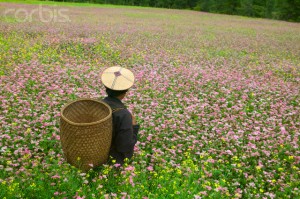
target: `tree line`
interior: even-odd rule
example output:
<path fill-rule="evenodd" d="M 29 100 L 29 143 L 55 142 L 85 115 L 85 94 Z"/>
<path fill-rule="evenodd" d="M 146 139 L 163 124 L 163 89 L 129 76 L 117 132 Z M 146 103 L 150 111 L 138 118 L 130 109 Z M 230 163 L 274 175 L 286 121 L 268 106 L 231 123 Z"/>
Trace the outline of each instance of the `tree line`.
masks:
<path fill-rule="evenodd" d="M 56 1 L 79 2 L 84 2 L 104 4 L 127 5 L 137 6 L 158 7 L 163 8 L 184 9 L 188 9 L 207 12 L 226 14 L 235 15 L 239 15 L 253 17 L 267 18 L 274 19 L 300 22 L 300 0 L 56 0 Z"/>

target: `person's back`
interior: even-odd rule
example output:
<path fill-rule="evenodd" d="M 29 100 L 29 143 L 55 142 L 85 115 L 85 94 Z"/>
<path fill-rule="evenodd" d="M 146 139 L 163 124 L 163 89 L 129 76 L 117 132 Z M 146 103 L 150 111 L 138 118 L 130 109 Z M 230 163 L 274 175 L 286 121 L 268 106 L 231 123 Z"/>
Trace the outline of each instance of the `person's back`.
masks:
<path fill-rule="evenodd" d="M 106 69 L 102 75 L 102 81 L 106 88 L 106 92 L 108 96 L 102 100 L 109 105 L 113 111 L 112 117 L 113 119 L 113 135 L 111 148 L 110 152 L 110 156 L 118 163 L 122 165 L 127 157 L 129 160 L 133 155 L 135 145 L 137 141 L 137 137 L 139 126 L 136 122 L 134 117 L 128 110 L 121 100 L 125 97 L 127 90 L 132 86 L 134 81 L 134 77 L 132 73 L 128 70 L 120 67 L 113 67 Z M 123 81 L 119 81 L 123 85 L 118 85 L 118 77 L 123 77 L 128 80 L 127 84 Z M 120 90 L 112 90 L 116 88 L 116 87 Z M 113 76 L 110 74 L 114 74 Z"/>

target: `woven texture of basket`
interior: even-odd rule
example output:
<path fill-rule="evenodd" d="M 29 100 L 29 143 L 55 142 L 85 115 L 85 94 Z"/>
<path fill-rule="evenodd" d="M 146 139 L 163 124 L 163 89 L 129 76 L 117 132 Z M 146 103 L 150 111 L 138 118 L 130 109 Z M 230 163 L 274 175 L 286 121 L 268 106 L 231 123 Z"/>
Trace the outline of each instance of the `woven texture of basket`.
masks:
<path fill-rule="evenodd" d="M 62 108 L 60 122 L 60 137 L 64 156 L 67 162 L 76 167 L 84 171 L 88 170 L 93 166 L 95 167 L 107 162 L 112 139 L 112 112 L 109 106 L 103 102 L 91 99 L 80 99 L 69 103 Z"/>

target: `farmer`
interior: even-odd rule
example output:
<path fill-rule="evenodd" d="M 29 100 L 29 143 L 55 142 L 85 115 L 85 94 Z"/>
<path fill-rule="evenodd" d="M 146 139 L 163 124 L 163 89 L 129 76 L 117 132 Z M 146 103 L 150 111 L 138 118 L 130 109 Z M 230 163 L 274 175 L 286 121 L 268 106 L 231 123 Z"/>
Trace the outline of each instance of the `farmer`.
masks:
<path fill-rule="evenodd" d="M 112 109 L 113 126 L 113 130 L 112 143 L 110 151 L 110 157 L 114 160 L 119 164 L 123 165 L 124 161 L 126 158 L 130 159 L 133 155 L 135 145 L 137 141 L 137 135 L 139 130 L 139 126 L 136 121 L 135 117 L 128 111 L 126 107 L 122 102 L 122 100 L 125 96 L 130 87 L 132 87 L 134 83 L 134 74 L 128 69 L 117 66 L 108 68 L 104 71 L 101 77 L 102 82 L 106 89 L 107 97 L 103 101 L 107 103 Z"/>

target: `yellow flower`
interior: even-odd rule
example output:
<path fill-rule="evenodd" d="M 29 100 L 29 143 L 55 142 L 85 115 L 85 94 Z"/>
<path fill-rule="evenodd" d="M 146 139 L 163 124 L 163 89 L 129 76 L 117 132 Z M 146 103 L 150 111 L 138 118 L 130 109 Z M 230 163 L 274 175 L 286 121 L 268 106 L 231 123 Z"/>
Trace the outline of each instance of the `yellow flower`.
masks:
<path fill-rule="evenodd" d="M 274 183 L 277 181 L 274 179 L 271 181 Z"/>
<path fill-rule="evenodd" d="M 104 169 L 103 172 L 104 175 L 107 175 L 109 173 L 108 170 L 109 169 Z"/>
<path fill-rule="evenodd" d="M 210 186 L 212 184 L 208 181 L 207 181 L 204 183 Z"/>
<path fill-rule="evenodd" d="M 280 172 L 284 170 L 283 168 L 278 168 L 278 172 L 279 170 Z"/>
<path fill-rule="evenodd" d="M 19 186 L 19 183 L 15 183 L 11 184 L 8 188 L 10 192 L 14 192 L 15 188 Z"/>
<path fill-rule="evenodd" d="M 182 171 L 178 169 L 177 168 L 177 172 L 180 176 L 182 173 Z"/>
<path fill-rule="evenodd" d="M 80 161 L 82 159 L 79 157 L 77 157 L 77 161 Z"/>
<path fill-rule="evenodd" d="M 265 191 L 262 189 L 260 189 L 260 192 L 263 193 Z"/>
<path fill-rule="evenodd" d="M 37 186 L 35 185 L 37 184 L 33 183 L 29 186 L 32 187 L 33 187 L 33 188 Z"/>
<path fill-rule="evenodd" d="M 239 163 L 238 162 L 237 167 L 241 167 L 241 164 Z"/>
<path fill-rule="evenodd" d="M 293 160 L 294 158 L 294 156 L 288 156 L 289 161 L 290 160 Z"/>
<path fill-rule="evenodd" d="M 261 167 L 260 166 L 256 166 L 257 171 L 258 170 L 261 170 Z"/>

